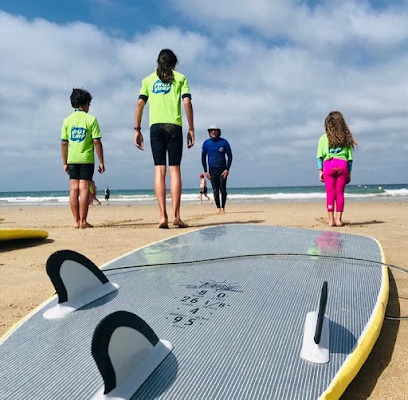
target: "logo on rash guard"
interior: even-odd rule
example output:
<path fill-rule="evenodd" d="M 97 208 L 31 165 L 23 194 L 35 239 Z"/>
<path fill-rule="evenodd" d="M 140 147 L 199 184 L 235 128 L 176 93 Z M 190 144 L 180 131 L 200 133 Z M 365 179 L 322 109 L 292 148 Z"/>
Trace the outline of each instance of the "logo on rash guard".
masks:
<path fill-rule="evenodd" d="M 221 153 L 225 152 L 224 151 L 224 147 L 221 147 L 217 150 Z"/>
<path fill-rule="evenodd" d="M 160 94 L 160 93 L 164 94 L 168 94 L 170 92 L 172 83 L 171 82 L 165 83 L 160 80 L 158 80 L 153 84 L 152 93 L 156 94 Z"/>
<path fill-rule="evenodd" d="M 80 142 L 84 141 L 86 137 L 87 129 L 82 127 L 78 127 L 74 126 L 71 130 L 71 140 L 73 141 Z"/>
<path fill-rule="evenodd" d="M 342 151 L 342 147 L 338 147 L 336 148 L 330 148 L 329 150 L 329 154 L 331 155 L 335 155 L 341 152 Z"/>

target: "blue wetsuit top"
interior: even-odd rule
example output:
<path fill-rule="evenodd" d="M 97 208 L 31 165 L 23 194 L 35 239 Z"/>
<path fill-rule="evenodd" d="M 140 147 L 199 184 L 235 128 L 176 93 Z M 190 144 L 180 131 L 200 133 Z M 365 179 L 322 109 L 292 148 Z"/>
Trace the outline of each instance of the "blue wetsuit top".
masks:
<path fill-rule="evenodd" d="M 207 170 L 207 154 L 208 156 L 208 167 L 216 169 L 229 170 L 232 162 L 232 152 L 229 144 L 227 140 L 223 138 L 219 137 L 215 140 L 211 138 L 204 141 L 202 148 L 202 165 L 205 173 Z M 226 155 L 227 157 L 228 160 L 226 160 Z"/>

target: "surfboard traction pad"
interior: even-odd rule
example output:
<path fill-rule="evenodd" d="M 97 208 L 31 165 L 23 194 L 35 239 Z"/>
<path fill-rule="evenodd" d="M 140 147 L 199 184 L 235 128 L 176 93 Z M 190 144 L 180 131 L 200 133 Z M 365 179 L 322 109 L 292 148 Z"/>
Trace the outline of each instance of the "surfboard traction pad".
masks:
<path fill-rule="evenodd" d="M 42 314 L 57 303 L 56 297 L 43 305 L 0 343 L 0 399 L 89 399 L 102 387 L 103 382 L 91 354 L 91 344 L 93 332 L 99 321 L 112 312 L 123 310 L 135 313 L 149 324 L 158 336 L 171 342 L 174 349 L 131 398 L 135 399 L 298 399 L 339 398 L 365 361 L 381 329 L 388 296 L 388 268 L 379 264 L 383 259 L 382 251 L 377 241 L 371 238 L 340 233 L 334 229 L 329 231 L 238 224 L 205 228 L 174 237 L 137 250 L 107 264 L 103 269 L 109 280 L 120 285 L 119 291 L 110 294 L 60 320 L 45 320 Z M 323 281 L 328 281 L 328 299 L 326 313 L 330 320 L 330 363 L 314 364 L 300 358 L 305 317 L 309 311 L 316 310 Z M 340 259 L 335 257 L 360 258 L 368 261 Z M 140 266 L 133 268 L 110 270 L 124 266 Z"/>

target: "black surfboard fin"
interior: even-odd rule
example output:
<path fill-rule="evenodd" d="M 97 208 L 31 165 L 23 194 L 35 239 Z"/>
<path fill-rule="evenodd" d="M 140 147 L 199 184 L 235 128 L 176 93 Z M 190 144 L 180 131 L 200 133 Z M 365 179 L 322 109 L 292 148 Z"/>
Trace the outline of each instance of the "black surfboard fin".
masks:
<path fill-rule="evenodd" d="M 102 271 L 91 261 L 83 255 L 71 250 L 61 250 L 52 254 L 48 259 L 46 265 L 46 271 L 55 289 L 58 296 L 58 305 L 46 311 L 43 316 L 48 319 L 62 318 L 68 314 L 114 291 L 118 290 L 119 286 L 115 283 L 111 283 Z"/>
<path fill-rule="evenodd" d="M 322 286 L 318 309 L 317 311 L 312 311 L 307 314 L 304 326 L 303 343 L 300 355 L 303 359 L 313 363 L 321 364 L 329 362 L 330 358 L 329 347 L 329 326 L 330 322 L 328 317 L 325 314 L 327 304 L 328 288 L 327 290 L 328 283 L 325 281 Z"/>
<path fill-rule="evenodd" d="M 92 342 L 92 354 L 104 381 L 104 387 L 94 396 L 92 400 L 112 398 L 129 399 L 167 356 L 172 351 L 173 347 L 168 341 L 160 340 L 148 324 L 141 318 L 135 314 L 125 311 L 116 311 L 102 319 L 95 329 Z"/>

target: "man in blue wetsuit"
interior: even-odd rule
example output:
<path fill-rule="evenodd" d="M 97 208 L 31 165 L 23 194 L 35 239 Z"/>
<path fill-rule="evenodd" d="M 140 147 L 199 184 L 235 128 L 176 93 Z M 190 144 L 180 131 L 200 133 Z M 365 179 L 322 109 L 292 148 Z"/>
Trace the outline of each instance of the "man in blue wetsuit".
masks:
<path fill-rule="evenodd" d="M 210 138 L 204 141 L 202 148 L 202 165 L 206 176 L 211 182 L 214 195 L 214 200 L 218 210 L 218 213 L 225 213 L 225 207 L 227 196 L 226 184 L 233 157 L 230 146 L 227 140 L 221 137 L 221 129 L 217 126 L 211 125 L 208 129 Z M 207 158 L 208 160 L 208 169 L 207 166 Z"/>

